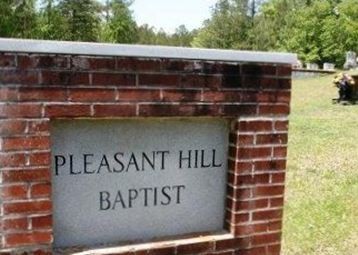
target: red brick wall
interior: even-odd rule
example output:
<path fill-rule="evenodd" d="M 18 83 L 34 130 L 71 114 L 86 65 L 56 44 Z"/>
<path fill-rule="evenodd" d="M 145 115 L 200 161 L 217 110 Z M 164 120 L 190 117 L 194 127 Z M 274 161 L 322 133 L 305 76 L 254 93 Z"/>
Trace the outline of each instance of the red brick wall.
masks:
<path fill-rule="evenodd" d="M 135 58 L 21 54 L 0 54 L 0 124 L 1 208 L 0 221 L 2 229 L 0 236 L 0 251 L 33 253 L 52 252 L 52 218 L 50 159 L 50 138 L 49 121 L 59 118 L 175 117 L 214 116 L 232 119 L 230 139 L 226 218 L 226 228 L 232 235 L 185 239 L 158 245 L 122 248 L 111 254 L 157 254 L 248 255 L 280 254 L 280 248 L 287 142 L 287 136 L 291 81 L 291 66 L 281 64 L 271 64 L 163 59 L 149 59 Z"/>

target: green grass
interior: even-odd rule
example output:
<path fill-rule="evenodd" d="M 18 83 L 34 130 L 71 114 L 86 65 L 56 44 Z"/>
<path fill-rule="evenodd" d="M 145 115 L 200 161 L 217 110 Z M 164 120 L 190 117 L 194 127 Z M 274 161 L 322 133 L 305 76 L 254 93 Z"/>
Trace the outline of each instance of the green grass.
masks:
<path fill-rule="evenodd" d="M 283 244 L 283 254 L 290 255 L 326 254 L 332 255 L 341 254 L 358 255 L 358 105 L 346 106 L 332 104 L 331 99 L 337 97 L 337 90 L 332 83 L 333 75 L 319 78 L 294 80 L 293 84 L 290 122 L 289 147 L 285 212 L 284 217 Z"/>

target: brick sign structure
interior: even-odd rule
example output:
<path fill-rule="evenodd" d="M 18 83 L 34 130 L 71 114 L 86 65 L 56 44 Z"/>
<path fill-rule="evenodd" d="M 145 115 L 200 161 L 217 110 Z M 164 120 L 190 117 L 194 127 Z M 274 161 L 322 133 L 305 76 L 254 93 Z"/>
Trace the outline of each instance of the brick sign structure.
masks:
<path fill-rule="evenodd" d="M 0 44 L 0 214 L 0 253 L 17 254 L 62 254 L 189 255 L 280 254 L 283 208 L 291 79 L 291 64 L 296 61 L 296 55 L 286 54 L 144 46 L 138 46 L 1 39 Z"/>

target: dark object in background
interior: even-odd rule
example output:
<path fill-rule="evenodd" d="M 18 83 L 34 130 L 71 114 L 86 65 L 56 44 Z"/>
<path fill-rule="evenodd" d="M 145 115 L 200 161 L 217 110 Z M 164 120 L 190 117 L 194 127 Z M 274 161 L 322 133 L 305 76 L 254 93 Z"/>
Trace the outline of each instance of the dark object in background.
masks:
<path fill-rule="evenodd" d="M 355 84 L 355 82 L 353 78 L 349 75 L 345 73 L 341 73 L 337 75 L 336 75 L 333 82 L 339 90 L 339 97 L 337 100 L 338 103 L 342 101 L 353 101 L 353 95 L 352 90 L 353 92 L 353 87 Z"/>

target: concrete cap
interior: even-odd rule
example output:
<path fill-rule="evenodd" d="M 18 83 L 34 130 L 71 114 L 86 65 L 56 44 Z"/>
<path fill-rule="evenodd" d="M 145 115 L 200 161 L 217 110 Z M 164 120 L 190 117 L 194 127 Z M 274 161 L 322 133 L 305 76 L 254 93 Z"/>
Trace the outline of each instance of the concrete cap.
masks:
<path fill-rule="evenodd" d="M 0 38 L 0 52 L 34 53 L 55 54 L 83 55 L 100 56 L 115 56 L 132 57 L 155 58 L 165 58 L 186 59 L 197 60 L 243 62 L 276 63 L 287 64 L 293 64 L 297 62 L 297 55 L 289 53 L 281 53 L 248 51 L 226 50 L 193 48 L 162 46 L 140 45 L 117 44 L 101 43 L 74 42 L 60 41 L 32 40 Z"/>

